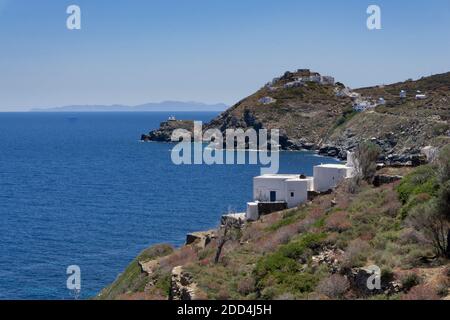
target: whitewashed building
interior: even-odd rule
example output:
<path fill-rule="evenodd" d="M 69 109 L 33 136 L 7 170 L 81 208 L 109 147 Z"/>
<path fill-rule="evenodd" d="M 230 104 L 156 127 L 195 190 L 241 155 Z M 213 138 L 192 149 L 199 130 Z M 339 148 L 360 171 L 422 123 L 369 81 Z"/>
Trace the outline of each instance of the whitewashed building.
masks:
<path fill-rule="evenodd" d="M 298 174 L 267 174 L 253 178 L 253 201 L 247 204 L 246 219 L 252 221 L 258 220 L 260 215 L 259 206 L 265 204 L 276 205 L 281 203 L 288 208 L 294 208 L 308 201 L 308 192 L 312 191 L 319 192 L 325 192 L 336 187 L 345 179 L 350 178 L 354 175 L 356 160 L 353 153 L 349 152 L 347 156 L 347 164 L 327 164 L 319 165 L 314 167 L 314 177 L 308 177 Z"/>
<path fill-rule="evenodd" d="M 294 174 L 268 174 L 254 178 L 254 187 L 253 191 L 254 201 L 267 202 L 286 202 L 289 208 L 294 207 L 301 203 L 305 202 L 307 199 L 307 192 L 314 190 L 314 179 L 311 177 L 304 177 Z"/>
<path fill-rule="evenodd" d="M 303 81 L 301 80 L 297 80 L 295 81 L 289 82 L 284 85 L 284 88 L 294 88 L 303 86 Z"/>
<path fill-rule="evenodd" d="M 335 78 L 330 76 L 322 76 L 321 79 L 321 83 L 324 85 L 334 85 L 335 83 Z"/>
<path fill-rule="evenodd" d="M 247 208 L 245 216 L 247 221 L 248 220 L 251 221 L 255 221 L 259 219 L 259 213 L 258 202 L 248 202 L 247 204 Z"/>
<path fill-rule="evenodd" d="M 321 83 L 322 82 L 322 78 L 320 74 L 314 74 L 310 76 L 308 80 L 308 81 L 317 83 Z"/>
<path fill-rule="evenodd" d="M 425 94 L 418 94 L 415 96 L 416 100 L 423 100 L 427 98 L 427 95 Z"/>
<path fill-rule="evenodd" d="M 400 93 L 400 98 L 403 99 L 407 98 L 407 92 L 405 90 L 401 90 Z"/>
<path fill-rule="evenodd" d="M 264 97 L 258 100 L 258 102 L 265 105 L 272 104 L 276 102 L 276 99 L 273 98 L 269 96 L 265 96 L 267 97 Z"/>
<path fill-rule="evenodd" d="M 293 208 L 307 201 L 308 197 L 308 191 L 314 191 L 314 178 L 293 174 L 268 174 L 260 176 L 254 178 L 253 193 L 254 201 L 247 203 L 247 209 L 246 216 L 248 220 L 256 221 L 259 217 L 258 207 L 259 203 L 286 203 L 287 208 Z"/>
<path fill-rule="evenodd" d="M 354 104 L 353 108 L 355 111 L 360 112 L 367 111 L 365 110 L 371 109 L 375 107 L 376 106 L 367 101 L 358 101 Z"/>
<path fill-rule="evenodd" d="M 325 192 L 336 187 L 347 178 L 351 178 L 353 176 L 354 168 L 346 164 L 322 164 L 324 165 L 314 166 L 314 191 L 319 192 Z"/>

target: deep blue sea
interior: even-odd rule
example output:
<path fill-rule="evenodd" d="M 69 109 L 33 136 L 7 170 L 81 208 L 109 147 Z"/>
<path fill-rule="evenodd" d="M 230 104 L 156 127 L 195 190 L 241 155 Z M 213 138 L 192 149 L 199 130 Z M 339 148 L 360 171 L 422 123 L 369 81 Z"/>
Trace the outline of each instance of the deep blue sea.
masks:
<path fill-rule="evenodd" d="M 140 143 L 140 134 L 158 127 L 160 122 L 168 118 L 168 113 L 0 113 L 0 299 L 72 299 L 72 295 L 66 287 L 66 268 L 70 265 L 79 265 L 81 269 L 82 287 L 81 298 L 91 298 L 116 278 L 141 250 L 155 243 L 170 243 L 177 246 L 182 245 L 187 233 L 216 227 L 222 213 L 232 210 L 243 212 L 252 195 L 252 178 L 261 172 L 257 165 L 177 166 L 171 163 L 170 152 L 173 145 L 157 143 Z M 281 173 L 300 173 L 312 174 L 312 165 L 336 161 L 309 153 L 283 153 L 281 155 Z M 174 113 L 178 118 L 209 121 L 216 113 Z"/>

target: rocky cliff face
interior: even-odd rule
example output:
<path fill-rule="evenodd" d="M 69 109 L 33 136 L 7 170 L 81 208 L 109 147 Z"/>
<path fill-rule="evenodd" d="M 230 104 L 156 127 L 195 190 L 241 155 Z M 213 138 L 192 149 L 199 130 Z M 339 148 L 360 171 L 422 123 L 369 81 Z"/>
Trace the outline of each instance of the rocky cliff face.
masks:
<path fill-rule="evenodd" d="M 192 277 L 189 273 L 185 272 L 181 266 L 177 266 L 172 270 L 171 281 L 169 296 L 169 300 L 197 300 L 198 291 L 197 285 L 192 281 Z"/>

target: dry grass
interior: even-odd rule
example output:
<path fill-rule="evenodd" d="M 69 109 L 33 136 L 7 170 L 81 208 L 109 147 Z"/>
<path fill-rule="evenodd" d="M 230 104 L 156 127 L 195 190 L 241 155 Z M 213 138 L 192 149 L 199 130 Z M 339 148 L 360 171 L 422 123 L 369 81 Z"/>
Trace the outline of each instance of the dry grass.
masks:
<path fill-rule="evenodd" d="M 316 292 L 320 293 L 332 299 L 339 299 L 343 297 L 345 293 L 349 290 L 350 284 L 347 278 L 343 276 L 338 274 L 334 274 L 329 277 L 322 280 L 318 285 L 316 289 Z"/>

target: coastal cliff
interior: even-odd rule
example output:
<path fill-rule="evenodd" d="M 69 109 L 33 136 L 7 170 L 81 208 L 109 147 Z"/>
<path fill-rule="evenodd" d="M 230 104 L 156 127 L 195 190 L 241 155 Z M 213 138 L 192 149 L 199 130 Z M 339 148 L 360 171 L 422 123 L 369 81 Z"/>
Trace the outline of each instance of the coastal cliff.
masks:
<path fill-rule="evenodd" d="M 219 230 L 188 235 L 185 245 L 177 249 L 162 244 L 145 250 L 115 281 L 101 292 L 96 299 L 162 299 L 166 300 L 227 299 L 381 299 L 385 300 L 449 299 L 450 273 L 449 259 L 438 257 L 427 230 L 414 223 L 414 217 L 431 200 L 436 197 L 436 167 L 431 164 L 417 168 L 385 168 L 377 173 L 381 176 L 395 176 L 403 179 L 386 179 L 377 186 L 365 184 L 351 192 L 347 182 L 332 192 L 319 196 L 311 201 L 296 208 L 265 215 L 259 221 L 239 223 L 233 226 L 233 236 L 224 240 L 223 223 Z M 374 266 L 380 270 L 380 285 L 372 290 L 367 287 L 367 281 L 373 274 Z"/>
<path fill-rule="evenodd" d="M 450 142 L 450 73 L 424 77 L 416 81 L 410 80 L 403 82 L 353 90 L 341 83 L 332 81 L 332 77 L 324 77 L 305 68 L 294 72 L 286 72 L 283 76 L 274 79 L 252 95 L 240 101 L 206 125 L 204 129 L 217 128 L 223 132 L 227 129 L 239 128 L 270 129 L 280 129 L 280 144 L 283 150 L 315 150 L 321 154 L 345 159 L 348 150 L 353 150 L 360 141 L 369 140 L 379 145 L 383 151 L 381 161 L 390 164 L 420 164 L 424 162 L 421 149 L 429 145 L 438 147 Z M 162 135 L 167 142 L 174 127 L 164 123 L 161 128 L 143 136 L 143 140 L 158 140 Z"/>

